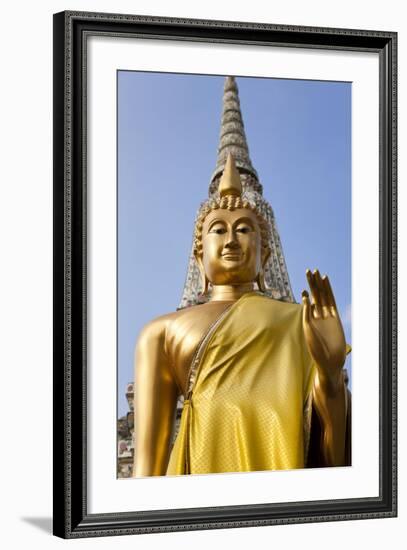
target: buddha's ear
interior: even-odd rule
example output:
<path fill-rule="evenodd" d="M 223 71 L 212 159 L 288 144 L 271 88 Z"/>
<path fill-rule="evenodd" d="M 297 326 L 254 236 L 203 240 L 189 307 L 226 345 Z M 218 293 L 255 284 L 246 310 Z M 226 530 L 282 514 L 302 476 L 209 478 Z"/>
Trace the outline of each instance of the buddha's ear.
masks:
<path fill-rule="evenodd" d="M 258 288 L 261 292 L 265 292 L 266 291 L 266 287 L 264 277 L 264 272 L 263 267 L 262 269 L 258 274 L 256 280 L 257 286 L 258 284 Z"/>
<path fill-rule="evenodd" d="M 265 267 L 268 260 L 269 260 L 271 253 L 271 249 L 269 248 L 268 247 L 266 251 L 262 253 L 262 261 L 261 259 L 262 266 L 263 271 Z"/>
<path fill-rule="evenodd" d="M 260 271 L 257 276 L 256 280 L 258 287 L 261 292 L 265 292 L 267 290 L 265 282 L 264 270 L 271 253 L 270 249 L 267 249 L 263 255 L 262 253 L 262 266 Z"/>
<path fill-rule="evenodd" d="M 199 270 L 201 278 L 202 291 L 201 292 L 202 295 L 206 295 L 208 293 L 209 289 L 209 281 L 206 275 L 203 263 L 202 256 L 197 254 L 196 251 L 194 254 Z"/>

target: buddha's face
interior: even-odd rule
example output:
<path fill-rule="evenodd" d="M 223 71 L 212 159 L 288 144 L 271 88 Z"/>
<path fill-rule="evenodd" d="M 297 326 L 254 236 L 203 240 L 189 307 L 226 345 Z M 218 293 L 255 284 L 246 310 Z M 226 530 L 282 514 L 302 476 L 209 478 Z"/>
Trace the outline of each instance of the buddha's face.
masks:
<path fill-rule="evenodd" d="M 248 209 L 243 208 L 234 210 L 219 209 L 211 211 L 204 220 L 202 231 L 202 261 L 204 270 L 209 281 L 214 285 L 241 284 L 255 281 L 261 267 L 261 237 L 260 228 L 255 213 Z"/>

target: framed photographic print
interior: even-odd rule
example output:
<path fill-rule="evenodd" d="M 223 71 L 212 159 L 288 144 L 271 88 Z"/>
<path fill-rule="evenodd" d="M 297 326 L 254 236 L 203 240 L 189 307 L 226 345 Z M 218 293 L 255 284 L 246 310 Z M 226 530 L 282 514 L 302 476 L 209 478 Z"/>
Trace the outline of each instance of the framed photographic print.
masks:
<path fill-rule="evenodd" d="M 66 538 L 395 516 L 397 511 L 396 406 L 396 33 L 76 12 L 65 12 L 54 17 L 54 534 Z"/>

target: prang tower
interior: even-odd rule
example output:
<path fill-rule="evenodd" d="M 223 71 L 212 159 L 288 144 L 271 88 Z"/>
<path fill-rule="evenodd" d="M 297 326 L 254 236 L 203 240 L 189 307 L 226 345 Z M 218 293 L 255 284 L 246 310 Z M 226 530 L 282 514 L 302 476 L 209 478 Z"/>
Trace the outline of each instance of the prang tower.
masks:
<path fill-rule="evenodd" d="M 268 289 L 267 294 L 276 299 L 291 302 L 295 301 L 293 295 L 280 239 L 271 205 L 263 198 L 263 187 L 251 161 L 241 111 L 237 84 L 234 77 L 228 76 L 225 81 L 223 99 L 223 109 L 221 121 L 220 138 L 216 166 L 209 185 L 209 198 L 217 196 L 219 181 L 225 166 L 229 151 L 233 156 L 241 177 L 244 197 L 259 208 L 270 227 L 270 239 L 271 255 L 265 267 L 265 282 Z M 186 280 L 179 309 L 202 302 L 200 276 L 198 266 L 191 250 Z"/>

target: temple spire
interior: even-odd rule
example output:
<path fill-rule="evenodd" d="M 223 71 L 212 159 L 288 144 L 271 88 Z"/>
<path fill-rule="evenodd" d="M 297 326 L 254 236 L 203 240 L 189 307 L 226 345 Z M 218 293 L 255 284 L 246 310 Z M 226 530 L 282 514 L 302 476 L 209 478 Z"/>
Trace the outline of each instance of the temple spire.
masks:
<path fill-rule="evenodd" d="M 234 76 L 228 76 L 225 80 L 223 98 L 223 107 L 221 123 L 220 137 L 216 167 L 211 179 L 211 182 L 219 178 L 224 169 L 229 152 L 232 154 L 235 160 L 236 166 L 241 174 L 249 174 L 258 179 L 257 173 L 251 162 L 240 106 L 238 89 Z"/>

